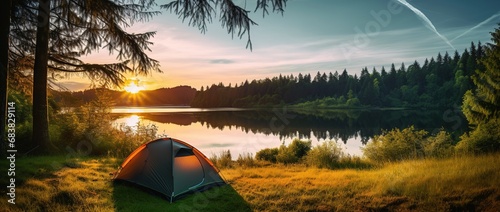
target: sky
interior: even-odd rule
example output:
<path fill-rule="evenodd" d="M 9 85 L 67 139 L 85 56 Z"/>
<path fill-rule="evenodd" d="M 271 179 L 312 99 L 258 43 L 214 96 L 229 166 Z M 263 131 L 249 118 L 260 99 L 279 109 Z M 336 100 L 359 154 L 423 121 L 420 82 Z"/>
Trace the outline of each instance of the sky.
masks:
<path fill-rule="evenodd" d="M 162 73 L 152 73 L 146 76 L 128 74 L 130 78 L 136 77 L 145 89 L 154 89 L 188 85 L 197 89 L 221 82 L 225 85 L 240 84 L 246 80 L 270 78 L 281 75 L 294 75 L 310 73 L 314 76 L 318 72 L 342 72 L 345 68 L 350 75 L 359 74 L 364 66 L 371 70 L 375 67 L 379 72 L 384 65 L 387 70 L 393 62 L 397 69 L 403 61 L 407 66 L 416 60 L 421 63 L 427 58 L 435 57 L 439 53 L 443 54 L 447 51 L 451 56 L 456 49 L 460 54 L 473 43 L 480 41 L 484 44 L 490 42 L 490 32 L 497 28 L 500 21 L 500 1 L 494 0 L 461 1 L 451 0 L 437 0 L 431 1 L 413 0 L 289 0 L 283 14 L 270 13 L 263 18 L 261 10 L 249 15 L 258 25 L 251 28 L 253 51 L 246 49 L 246 35 L 240 40 L 236 35 L 233 39 L 215 18 L 205 34 L 183 22 L 176 15 L 157 8 L 163 13 L 144 23 L 136 23 L 128 30 L 132 32 L 156 31 L 149 55 L 160 62 Z M 90 82 L 87 78 L 73 77 L 57 81 L 59 84 L 71 90 L 89 89 Z M 84 58 L 87 62 L 98 63 L 116 62 L 115 57 L 104 50 Z M 255 0 L 232 0 L 237 4 L 253 12 L 255 7 Z M 158 5 L 166 4 L 172 0 L 157 1 Z"/>

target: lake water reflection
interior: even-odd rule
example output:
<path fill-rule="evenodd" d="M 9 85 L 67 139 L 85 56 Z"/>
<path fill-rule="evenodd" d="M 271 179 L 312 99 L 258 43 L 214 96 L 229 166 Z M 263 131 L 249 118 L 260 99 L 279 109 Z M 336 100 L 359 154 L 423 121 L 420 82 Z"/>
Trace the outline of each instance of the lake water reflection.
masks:
<path fill-rule="evenodd" d="M 316 145 L 326 140 L 335 140 L 348 154 L 362 156 L 361 148 L 375 135 L 379 134 L 384 130 L 396 128 L 403 128 L 413 125 L 417 128 L 433 132 L 442 128 L 459 135 L 466 127 L 466 123 L 462 116 L 454 110 L 435 111 L 395 110 L 373 110 L 369 111 L 353 110 L 322 110 L 311 112 L 301 112 L 284 108 L 266 109 L 242 109 L 228 108 L 206 109 L 183 107 L 118 107 L 111 110 L 116 116 L 115 123 L 124 123 L 133 127 L 139 120 L 144 124 L 155 124 L 159 128 L 158 132 L 190 143 L 208 156 L 226 150 L 230 150 L 235 160 L 239 154 L 248 153 L 254 154 L 261 149 L 278 147 L 282 144 L 289 144 L 294 138 L 309 139 Z"/>

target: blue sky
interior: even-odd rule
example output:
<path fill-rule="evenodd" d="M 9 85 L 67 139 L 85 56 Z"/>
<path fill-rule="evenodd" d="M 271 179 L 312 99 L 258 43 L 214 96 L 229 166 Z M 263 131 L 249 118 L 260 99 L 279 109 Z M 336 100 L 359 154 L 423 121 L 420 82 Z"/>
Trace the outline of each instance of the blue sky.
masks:
<path fill-rule="evenodd" d="M 370 71 L 375 66 L 379 71 L 383 65 L 388 69 L 391 63 L 395 63 L 397 68 L 403 62 L 408 65 L 416 60 L 422 63 L 425 58 L 435 57 L 438 52 L 452 54 L 456 49 L 461 53 L 472 41 L 486 43 L 490 41 L 490 34 L 500 21 L 500 1 L 492 0 L 463 1 L 449 0 L 422 1 L 410 0 L 289 0 L 284 14 L 268 14 L 263 19 L 261 11 L 251 14 L 252 19 L 259 24 L 251 29 L 253 52 L 245 48 L 246 39 L 231 38 L 215 19 L 205 34 L 201 34 L 197 28 L 189 26 L 167 11 L 145 23 L 137 23 L 129 29 L 136 32 L 156 31 L 150 56 L 160 61 L 162 73 L 154 73 L 148 76 L 137 76 L 146 89 L 187 85 L 197 88 L 222 82 L 226 85 L 238 83 L 248 80 L 284 75 L 303 73 L 330 72 L 347 70 L 351 74 L 358 74 L 365 65 Z M 87 79 L 73 77 L 59 82 L 71 90 L 87 89 L 90 83 Z M 112 62 L 115 58 L 104 51 L 84 59 L 93 62 Z M 256 0 L 233 0 L 237 4 L 253 11 Z M 163 5 L 171 1 L 165 0 L 156 2 Z"/>

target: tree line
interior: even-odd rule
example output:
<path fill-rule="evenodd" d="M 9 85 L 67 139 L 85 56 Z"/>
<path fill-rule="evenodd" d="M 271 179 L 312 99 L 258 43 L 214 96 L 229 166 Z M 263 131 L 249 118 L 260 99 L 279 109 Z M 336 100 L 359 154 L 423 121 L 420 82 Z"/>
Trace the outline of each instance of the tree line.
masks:
<path fill-rule="evenodd" d="M 407 67 L 403 62 L 398 68 L 393 63 L 388 70 L 383 66 L 379 71 L 375 67 L 370 71 L 365 66 L 359 75 L 350 75 L 345 68 L 341 74 L 337 71 L 328 73 L 306 74 L 291 75 L 286 76 L 280 75 L 276 77 L 242 82 L 240 85 L 226 86 L 222 83 L 204 87 L 197 93 L 191 104 L 194 107 L 242 107 L 269 106 L 283 104 L 294 104 L 328 98 L 332 104 L 341 105 L 357 106 L 361 105 L 381 107 L 447 107 L 460 105 L 465 92 L 473 87 L 471 78 L 476 69 L 484 69 L 483 65 L 479 62 L 484 56 L 484 49 L 479 41 L 477 45 L 472 42 L 470 48 L 464 50 L 461 55 L 456 50 L 453 55 L 439 53 L 435 58 L 427 59 L 421 65 L 417 60 Z"/>
<path fill-rule="evenodd" d="M 131 94 L 125 91 L 120 91 L 104 88 L 86 89 L 88 90 L 69 92 L 71 91 L 59 91 L 51 90 L 51 98 L 61 106 L 72 107 L 81 106 L 92 101 L 96 100 L 98 95 L 103 94 L 109 96 L 110 101 L 110 105 L 119 106 L 161 106 L 165 105 L 186 106 L 190 104 L 197 90 L 189 86 L 177 86 L 172 88 L 163 88 L 152 90 L 145 90 L 135 94 Z"/>

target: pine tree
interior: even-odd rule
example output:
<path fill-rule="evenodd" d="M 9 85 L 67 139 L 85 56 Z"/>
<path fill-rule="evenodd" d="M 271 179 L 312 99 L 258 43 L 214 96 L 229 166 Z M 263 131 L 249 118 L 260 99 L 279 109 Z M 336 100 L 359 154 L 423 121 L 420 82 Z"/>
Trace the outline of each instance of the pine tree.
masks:
<path fill-rule="evenodd" d="M 463 111 L 470 124 L 477 125 L 488 122 L 491 120 L 498 121 L 499 117 L 500 101 L 500 28 L 496 28 L 494 32 L 491 33 L 493 43 L 489 43 L 485 48 L 485 56 L 480 61 L 485 68 L 484 70 L 477 69 L 474 76 L 472 76 L 473 82 L 476 87 L 474 90 L 468 90 L 464 96 L 463 105 Z"/>
<path fill-rule="evenodd" d="M 13 0 L 5 0 L 0 10 L 0 27 L 0 64 L 0 152 L 5 153 L 4 145 L 5 145 L 4 139 L 7 109 L 7 97 L 8 75 L 8 69 L 9 71 L 8 60 L 9 56 L 8 51 L 9 42 L 10 24 L 10 7 Z"/>
<path fill-rule="evenodd" d="M 35 1 L 19 0 L 11 7 L 2 6 L 6 10 L 11 10 L 15 18 L 11 27 L 13 29 L 12 36 L 14 45 L 9 49 L 12 54 L 11 60 L 24 60 L 31 61 L 31 67 L 34 67 L 33 120 L 34 125 L 33 137 L 36 137 L 41 151 L 47 151 L 50 141 L 48 134 L 47 80 L 50 72 L 54 73 L 75 74 L 88 76 L 94 83 L 120 85 L 125 78 L 124 73 L 131 72 L 142 74 L 147 74 L 153 71 L 160 71 L 159 62 L 151 58 L 145 53 L 151 44 L 149 40 L 156 32 L 136 33 L 129 33 L 124 30 L 136 21 L 146 21 L 159 12 L 149 11 L 155 4 L 155 0 L 129 0 L 125 1 L 105 0 L 41 0 Z M 247 47 L 252 48 L 250 37 L 250 26 L 257 24 L 248 17 L 248 12 L 231 1 L 219 1 L 204 0 L 196 1 L 178 0 L 162 6 L 179 15 L 183 20 L 190 19 L 189 24 L 198 27 L 203 33 L 206 29 L 206 23 L 211 21 L 216 9 L 220 11 L 220 21 L 230 34 L 236 34 L 241 38 L 244 34 L 248 35 Z M 79 58 L 103 48 L 107 49 L 111 53 L 116 53 L 118 62 L 111 64 L 94 64 L 86 63 Z M 268 1 L 270 0 L 258 0 L 256 10 L 260 9 L 267 15 L 270 4 L 275 12 L 282 12 L 287 0 Z M 1 13 L 6 16 L 11 13 Z"/>
<path fill-rule="evenodd" d="M 52 148 L 50 144 L 49 135 L 48 105 L 47 96 L 48 57 L 49 43 L 49 28 L 50 30 L 49 16 L 51 8 L 50 0 L 40 0 L 38 7 L 38 26 L 36 36 L 35 61 L 34 62 L 33 87 L 33 138 L 35 138 L 37 146 L 41 152 L 47 151 Z"/>
<path fill-rule="evenodd" d="M 92 81 L 98 81 L 119 85 L 123 83 L 125 77 L 123 73 L 131 71 L 144 74 L 159 70 L 159 62 L 151 58 L 145 53 L 151 44 L 148 40 L 155 34 L 154 32 L 138 33 L 127 33 L 122 26 L 127 26 L 132 22 L 146 20 L 156 13 L 144 11 L 152 7 L 154 0 L 145 1 L 125 3 L 119 3 L 109 0 L 83 0 L 74 2 L 60 1 L 38 0 L 38 11 L 36 41 L 33 82 L 33 135 L 40 147 L 39 152 L 46 152 L 53 148 L 50 143 L 48 128 L 47 84 L 49 69 L 56 72 L 83 73 L 90 77 Z M 113 64 L 103 64 L 99 65 L 85 63 L 79 58 L 103 47 L 107 48 L 110 53 L 117 52 L 117 58 L 121 62 Z M 128 67 L 130 62 L 135 66 L 134 70 Z"/>
<path fill-rule="evenodd" d="M 210 23 L 215 16 L 219 13 L 219 21 L 221 22 L 221 26 L 226 29 L 228 33 L 232 35 L 236 34 L 241 39 L 246 33 L 247 37 L 247 43 L 246 47 L 252 49 L 252 43 L 250 37 L 250 30 L 252 25 L 258 25 L 249 16 L 249 11 L 237 5 L 231 0 L 199 0 L 195 1 L 189 0 L 176 0 L 161 6 L 160 7 L 176 14 L 183 20 L 189 20 L 188 25 L 196 27 L 204 34 L 207 30 L 207 23 Z M 263 12 L 263 16 L 268 15 L 270 6 L 274 12 L 283 14 L 287 1 L 288 0 L 258 0 L 255 11 L 261 10 Z M 214 8 L 218 9 L 217 13 Z"/>

